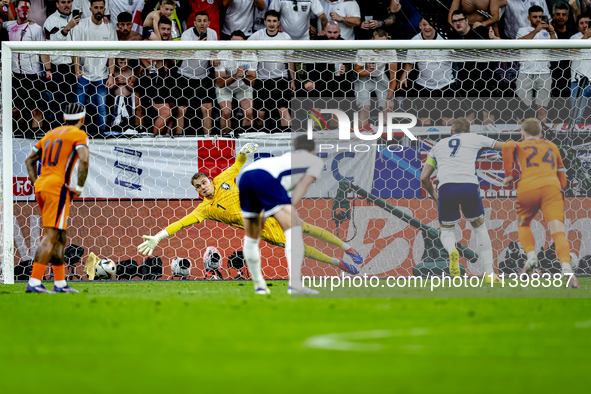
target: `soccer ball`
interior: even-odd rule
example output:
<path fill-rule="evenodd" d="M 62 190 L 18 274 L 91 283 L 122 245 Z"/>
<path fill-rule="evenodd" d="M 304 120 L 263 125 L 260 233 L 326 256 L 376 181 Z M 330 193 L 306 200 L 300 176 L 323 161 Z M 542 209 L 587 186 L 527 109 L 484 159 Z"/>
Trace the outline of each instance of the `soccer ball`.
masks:
<path fill-rule="evenodd" d="M 96 263 L 95 270 L 97 279 L 111 279 L 115 275 L 116 271 L 116 264 L 110 259 L 106 258 L 100 260 Z"/>
<path fill-rule="evenodd" d="M 174 258 L 171 263 L 171 267 L 173 272 L 173 276 L 180 277 L 187 277 L 190 273 L 191 262 L 187 259 L 183 258 Z"/>

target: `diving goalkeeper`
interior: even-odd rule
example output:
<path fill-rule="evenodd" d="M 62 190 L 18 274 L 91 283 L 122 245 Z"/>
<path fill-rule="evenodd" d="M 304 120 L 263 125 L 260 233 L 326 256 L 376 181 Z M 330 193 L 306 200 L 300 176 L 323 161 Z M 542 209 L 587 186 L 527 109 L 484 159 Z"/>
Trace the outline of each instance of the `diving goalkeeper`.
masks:
<path fill-rule="evenodd" d="M 159 242 L 190 225 L 200 223 L 207 219 L 213 220 L 244 229 L 239 200 L 239 192 L 235 180 L 246 161 L 248 154 L 253 153 L 257 150 L 258 145 L 253 143 L 247 143 L 240 151 L 234 164 L 212 180 L 204 173 L 196 173 L 191 179 L 191 183 L 203 198 L 203 202 L 197 206 L 194 211 L 180 220 L 171 224 L 154 236 L 145 235 L 141 237 L 146 240 L 138 247 L 138 251 L 145 255 L 151 255 Z M 305 245 L 305 256 L 321 262 L 333 265 L 350 274 L 358 274 L 357 266 L 361 267 L 363 259 L 356 250 L 346 243 L 336 237 L 328 231 L 307 223 L 303 223 L 303 234 L 311 236 L 341 248 L 352 258 L 354 264 L 347 263 L 340 259 L 330 257 L 309 245 Z M 261 238 L 270 244 L 285 247 L 285 236 L 277 221 L 271 217 L 265 223 Z"/>

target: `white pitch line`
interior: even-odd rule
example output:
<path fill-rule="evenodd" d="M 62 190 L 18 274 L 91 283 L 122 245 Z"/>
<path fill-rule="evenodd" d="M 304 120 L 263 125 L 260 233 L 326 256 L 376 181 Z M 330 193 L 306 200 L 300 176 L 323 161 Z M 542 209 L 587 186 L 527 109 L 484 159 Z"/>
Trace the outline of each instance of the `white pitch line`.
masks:
<path fill-rule="evenodd" d="M 575 323 L 575 327 L 578 328 L 587 328 L 591 327 L 591 320 L 588 321 L 578 322 Z"/>
<path fill-rule="evenodd" d="M 401 336 L 405 334 L 400 330 L 395 331 L 389 330 L 375 330 L 369 331 L 343 333 L 336 333 L 313 336 L 305 340 L 302 345 L 304 347 L 319 349 L 346 351 L 378 351 L 384 348 L 382 344 L 368 343 L 364 343 L 350 342 L 354 340 L 370 339 L 387 338 L 395 336 Z M 428 329 L 418 328 L 410 331 L 406 335 L 423 335 L 427 333 Z"/>

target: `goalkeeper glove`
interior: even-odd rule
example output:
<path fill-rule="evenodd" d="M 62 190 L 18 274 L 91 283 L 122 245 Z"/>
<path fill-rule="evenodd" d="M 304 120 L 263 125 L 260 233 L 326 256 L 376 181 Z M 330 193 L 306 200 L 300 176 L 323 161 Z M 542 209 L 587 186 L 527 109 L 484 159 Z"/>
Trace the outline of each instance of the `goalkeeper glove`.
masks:
<path fill-rule="evenodd" d="M 141 237 L 146 241 L 138 246 L 138 252 L 144 255 L 152 255 L 153 252 L 158 243 L 169 236 L 169 233 L 165 230 L 163 230 L 154 236 L 145 235 Z"/>
<path fill-rule="evenodd" d="M 239 152 L 239 154 L 243 156 L 247 156 L 249 154 L 256 152 L 258 147 L 258 144 L 254 143 L 248 143 L 244 145 Z"/>

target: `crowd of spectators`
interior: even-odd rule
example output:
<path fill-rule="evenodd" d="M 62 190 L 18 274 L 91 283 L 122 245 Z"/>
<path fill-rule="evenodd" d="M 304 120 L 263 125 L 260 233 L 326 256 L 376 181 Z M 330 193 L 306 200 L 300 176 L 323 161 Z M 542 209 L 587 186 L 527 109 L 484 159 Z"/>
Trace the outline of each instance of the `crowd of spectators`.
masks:
<path fill-rule="evenodd" d="M 356 99 L 362 128 L 368 124 L 374 96 L 378 108 L 388 111 L 415 104 L 422 125 L 450 123 L 460 110 L 472 120 L 487 123 L 500 116 L 497 105 L 486 104 L 492 97 L 515 98 L 546 121 L 551 97 L 564 97 L 576 111 L 576 120 L 582 123 L 590 96 L 591 60 L 576 61 L 493 63 L 439 61 L 408 63 L 277 63 L 255 58 L 247 51 L 233 53 L 230 60 L 108 59 L 14 53 L 12 61 L 14 98 L 13 113 L 16 135 L 37 139 L 61 121 L 61 106 L 75 100 L 94 109 L 89 135 L 104 135 L 130 130 L 157 135 L 229 134 L 234 131 L 289 131 L 292 120 L 288 102 L 293 97 L 350 97 Z M 76 0 L 0 0 L 1 39 L 17 41 L 89 41 L 180 40 L 203 41 L 230 40 L 377 40 L 400 39 L 425 40 L 462 39 L 588 39 L 591 35 L 587 11 L 591 11 L 591 0 L 572 0 L 568 3 L 550 0 L 446 0 L 450 9 L 445 28 L 420 14 L 408 0 Z M 409 51 L 409 56 L 447 56 L 449 51 L 441 50 Z M 359 51 L 358 60 L 386 54 L 376 50 Z M 441 107 L 436 104 L 452 98 L 459 104 Z"/>

